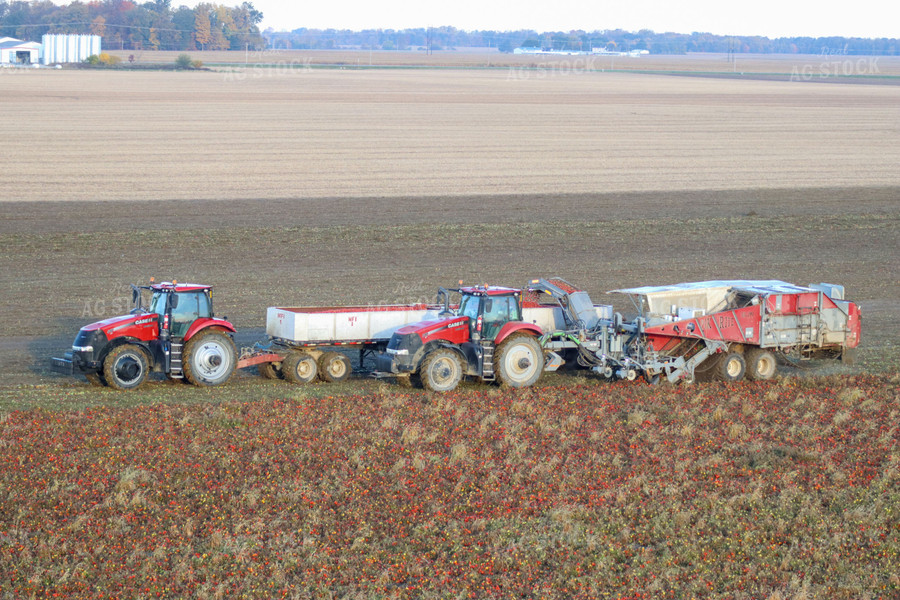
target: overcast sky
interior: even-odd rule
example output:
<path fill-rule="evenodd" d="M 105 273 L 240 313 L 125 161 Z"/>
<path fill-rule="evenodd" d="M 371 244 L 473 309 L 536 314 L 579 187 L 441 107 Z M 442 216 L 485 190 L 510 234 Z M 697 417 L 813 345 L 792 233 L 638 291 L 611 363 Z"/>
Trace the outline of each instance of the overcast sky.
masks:
<path fill-rule="evenodd" d="M 271 27 L 277 30 L 290 30 L 302 27 L 350 29 L 383 28 L 398 29 L 445 25 L 467 30 L 483 29 L 498 30 L 534 29 L 539 31 L 580 29 L 588 31 L 619 28 L 634 31 L 642 29 L 688 33 L 696 31 L 727 35 L 801 36 L 900 37 L 900 11 L 892 1 L 859 0 L 837 4 L 826 0 L 762 0 L 731 2 L 720 0 L 618 0 L 611 2 L 584 0 L 338 0 L 311 2 L 295 2 L 284 0 L 252 0 L 255 7 L 264 13 L 263 28 Z"/>

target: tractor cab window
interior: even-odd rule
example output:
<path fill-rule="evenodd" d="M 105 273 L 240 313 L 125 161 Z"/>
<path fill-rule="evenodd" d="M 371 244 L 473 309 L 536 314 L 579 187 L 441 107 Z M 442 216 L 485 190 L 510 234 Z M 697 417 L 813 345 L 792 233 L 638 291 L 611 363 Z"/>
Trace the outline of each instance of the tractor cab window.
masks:
<path fill-rule="evenodd" d="M 480 311 L 481 300 L 481 296 L 468 294 L 464 294 L 461 299 L 460 306 L 458 310 L 458 316 L 462 316 L 469 317 L 470 323 L 474 323 L 478 316 Z"/>
<path fill-rule="evenodd" d="M 167 293 L 161 292 L 154 292 L 151 299 L 149 310 L 150 313 L 154 313 L 162 316 L 165 314 Z"/>
<path fill-rule="evenodd" d="M 199 318 L 210 316 L 210 305 L 208 296 L 202 291 L 196 292 L 180 292 L 176 294 L 177 300 L 176 304 L 172 310 L 172 334 L 179 337 L 183 337 L 186 333 L 191 324 Z"/>
<path fill-rule="evenodd" d="M 511 295 L 509 296 L 499 296 L 487 297 L 484 299 L 483 322 L 483 335 L 485 339 L 493 340 L 505 324 L 511 321 L 515 321 L 520 320 L 518 303 L 515 297 Z"/>

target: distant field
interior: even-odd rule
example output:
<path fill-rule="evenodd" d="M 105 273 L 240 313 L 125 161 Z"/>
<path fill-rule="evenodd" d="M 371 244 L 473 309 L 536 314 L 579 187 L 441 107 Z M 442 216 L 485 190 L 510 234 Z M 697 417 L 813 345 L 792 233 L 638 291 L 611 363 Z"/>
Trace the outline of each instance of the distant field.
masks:
<path fill-rule="evenodd" d="M 900 131 L 900 86 L 823 84 L 709 79 L 594 72 L 422 70 L 356 71 L 275 68 L 227 69 L 198 73 L 49 71 L 2 73 L 6 111 L 17 116 L 0 122 L 6 157 L 0 179 L 3 200 L 46 200 L 248 199 L 576 193 L 767 188 L 881 186 L 900 184 Z"/>
<path fill-rule="evenodd" d="M 233 51 L 188 52 L 193 58 L 208 63 L 259 64 L 291 64 L 366 66 L 486 67 L 539 67 L 572 70 L 645 70 L 707 72 L 766 73 L 792 73 L 795 69 L 801 74 L 808 70 L 817 74 L 844 75 L 873 75 L 900 76 L 900 57 L 879 57 L 836 55 L 793 55 L 739 54 L 731 58 L 727 54 L 707 53 L 693 53 L 685 55 L 649 55 L 638 57 L 564 55 L 520 55 L 464 49 L 457 51 L 441 51 L 430 54 L 417 50 L 404 52 L 386 51 L 342 50 L 338 51 L 269 49 L 264 51 L 245 52 Z M 158 51 L 116 51 L 111 52 L 126 61 L 133 56 L 138 63 L 174 62 L 180 52 Z"/>

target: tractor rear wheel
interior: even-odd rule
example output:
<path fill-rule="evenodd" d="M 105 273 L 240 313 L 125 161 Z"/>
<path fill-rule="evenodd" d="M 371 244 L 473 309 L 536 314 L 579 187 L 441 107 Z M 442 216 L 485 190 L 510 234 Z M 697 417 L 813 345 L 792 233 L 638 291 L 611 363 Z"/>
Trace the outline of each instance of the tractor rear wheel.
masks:
<path fill-rule="evenodd" d="M 191 383 L 198 386 L 217 386 L 225 383 L 229 380 L 235 369 L 237 352 L 231 337 L 222 332 L 214 330 L 208 330 L 197 333 L 185 344 L 183 352 L 184 359 L 183 366 L 184 377 Z"/>
<path fill-rule="evenodd" d="M 318 371 L 319 376 L 323 381 L 331 383 L 344 381 L 349 377 L 352 371 L 352 366 L 349 359 L 345 355 L 338 352 L 331 351 L 323 353 L 319 358 L 318 363 Z"/>
<path fill-rule="evenodd" d="M 777 370 L 777 361 L 773 353 L 762 348 L 751 348 L 745 353 L 746 361 L 746 372 L 749 379 L 755 381 L 759 381 L 771 379 L 775 374 Z"/>
<path fill-rule="evenodd" d="M 743 379 L 746 369 L 746 364 L 742 354 L 735 352 L 727 352 L 719 361 L 715 367 L 714 376 L 717 380 L 729 382 L 734 382 Z"/>
<path fill-rule="evenodd" d="M 421 364 L 420 375 L 424 388 L 434 392 L 446 392 L 451 391 L 457 387 L 462 378 L 463 370 L 461 358 L 457 352 L 446 348 L 438 348 L 428 354 Z"/>
<path fill-rule="evenodd" d="M 534 336 L 526 334 L 513 334 L 501 343 L 495 353 L 496 358 L 495 362 L 497 375 L 500 381 L 501 385 L 513 388 L 519 388 L 528 387 L 535 384 L 541 376 L 544 366 L 544 355 L 540 344 Z"/>
<path fill-rule="evenodd" d="M 317 362 L 313 356 L 304 352 L 290 352 L 282 363 L 282 372 L 285 379 L 292 383 L 308 383 L 312 381 L 316 378 L 318 371 Z"/>
<path fill-rule="evenodd" d="M 143 349 L 133 344 L 123 344 L 112 349 L 107 355 L 103 362 L 103 372 L 102 379 L 111 387 L 118 390 L 133 390 L 141 386 L 147 378 L 149 369 L 149 361 Z"/>

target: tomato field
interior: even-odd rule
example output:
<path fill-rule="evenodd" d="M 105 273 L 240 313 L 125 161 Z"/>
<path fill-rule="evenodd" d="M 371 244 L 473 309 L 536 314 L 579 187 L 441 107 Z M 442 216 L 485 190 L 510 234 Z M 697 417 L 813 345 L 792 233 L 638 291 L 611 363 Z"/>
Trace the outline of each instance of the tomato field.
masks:
<path fill-rule="evenodd" d="M 787 379 L 774 382 L 666 387 L 592 381 L 508 391 L 485 387 L 444 396 L 377 390 L 368 395 L 310 398 L 279 399 L 51 412 L 38 409 L 3 414 L 0 426 L 0 597 L 133 598 L 172 597 L 229 598 L 387 597 L 410 598 L 864 598 L 888 598 L 900 595 L 900 397 L 896 375 Z"/>

